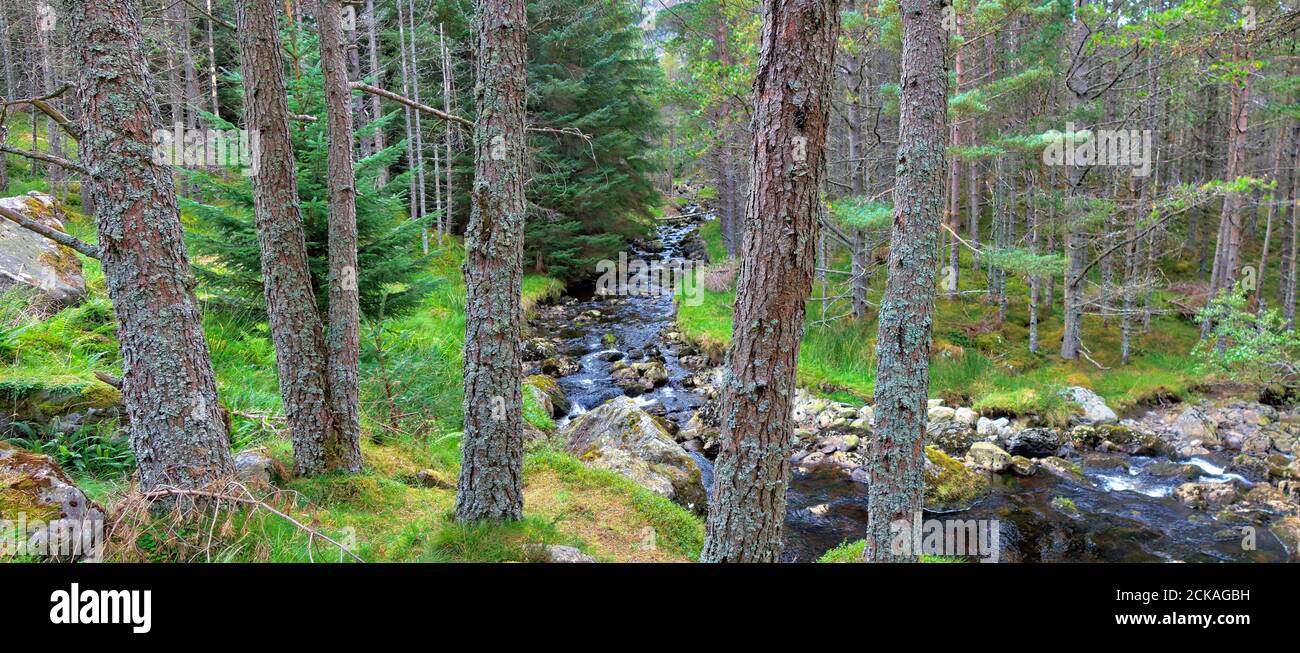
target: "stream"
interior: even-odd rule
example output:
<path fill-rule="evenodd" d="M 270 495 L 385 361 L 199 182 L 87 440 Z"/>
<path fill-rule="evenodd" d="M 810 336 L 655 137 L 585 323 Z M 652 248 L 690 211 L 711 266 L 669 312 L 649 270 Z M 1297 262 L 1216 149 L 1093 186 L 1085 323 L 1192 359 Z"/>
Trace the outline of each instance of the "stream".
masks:
<path fill-rule="evenodd" d="M 1082 468 L 1082 478 L 1043 472 L 1026 477 L 993 473 L 991 492 L 963 511 L 935 515 L 927 512 L 924 517 L 999 520 L 1001 562 L 1286 561 L 1288 552 L 1263 526 L 1259 526 L 1254 550 L 1244 550 L 1240 534 L 1205 512 L 1189 509 L 1172 496 L 1174 489 L 1186 481 L 1251 484 L 1245 478 L 1225 471 L 1227 461 L 1204 455 L 1174 463 L 1168 458 L 1085 452 L 1070 458 Z M 661 358 L 669 375 L 666 383 L 632 397 L 642 409 L 684 427 L 704 401 L 688 381 L 693 372 L 682 367 L 676 344 L 663 335 L 675 331 L 675 306 L 670 292 L 663 292 L 651 280 L 649 293 L 604 297 L 593 291 L 576 291 L 557 305 L 546 307 L 532 323 L 534 333 L 560 339 L 559 352 L 578 361 L 578 370 L 557 379 L 572 406 L 568 415 L 558 420 L 558 427 L 624 392 L 610 376 L 615 361 L 636 362 Z M 823 467 L 805 471 L 795 467 L 787 495 L 785 561 L 813 562 L 830 548 L 864 537 L 867 518 L 867 487 L 837 468 Z M 683 263 L 698 222 L 667 223 L 657 228 L 657 241 L 637 242 L 628 251 L 628 258 L 670 265 Z M 713 463 L 702 451 L 688 451 L 700 466 L 705 488 L 711 491 Z"/>

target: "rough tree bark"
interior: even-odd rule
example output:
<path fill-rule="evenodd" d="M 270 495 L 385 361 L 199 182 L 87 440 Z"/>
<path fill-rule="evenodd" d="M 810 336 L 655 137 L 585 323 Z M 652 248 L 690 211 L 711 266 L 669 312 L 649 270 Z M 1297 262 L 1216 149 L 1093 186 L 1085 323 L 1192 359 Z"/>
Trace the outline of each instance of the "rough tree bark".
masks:
<path fill-rule="evenodd" d="M 819 189 L 825 170 L 823 151 L 827 136 L 834 49 L 840 26 L 839 0 L 764 0 L 761 58 L 754 88 L 755 115 L 750 187 L 741 248 L 743 255 L 727 369 L 720 402 L 721 448 L 716 469 L 702 562 L 774 562 L 780 558 L 789 466 L 791 419 L 797 356 L 803 331 L 805 304 L 812 286 L 818 230 Z"/>
<path fill-rule="evenodd" d="M 916 549 L 894 550 L 891 531 L 896 520 L 910 521 L 921 510 L 929 375 L 928 359 L 931 346 L 938 230 L 944 207 L 945 160 L 948 132 L 946 122 L 947 75 L 944 58 L 949 36 L 942 26 L 942 15 L 948 0 L 901 0 L 903 47 L 895 202 L 886 287 L 881 303 L 876 351 L 877 371 L 875 390 L 876 436 L 872 441 L 867 464 L 869 473 L 868 526 L 864 556 L 865 561 L 917 561 Z"/>
<path fill-rule="evenodd" d="M 359 305 L 355 175 L 353 167 L 353 111 L 349 104 L 350 91 L 341 22 L 342 0 L 323 0 L 319 17 L 321 58 L 327 114 L 328 151 L 327 160 L 329 292 L 326 339 L 328 392 L 327 399 L 337 432 L 341 465 L 351 472 L 361 469 L 359 407 L 359 367 L 360 310 Z"/>
<path fill-rule="evenodd" d="M 245 94 L 245 118 L 247 128 L 258 135 L 258 146 L 254 153 L 257 168 L 252 180 L 264 288 L 271 334 L 276 353 L 280 390 L 291 434 L 297 473 L 307 476 L 338 468 L 352 468 L 351 447 L 343 440 L 327 404 L 329 395 L 321 322 L 313 294 L 297 190 L 294 152 L 290 138 L 286 91 L 275 0 L 240 0 L 237 4 L 237 20 Z"/>
<path fill-rule="evenodd" d="M 521 312 L 521 294 L 525 208 L 525 127 L 527 23 L 524 0 L 478 0 L 475 7 L 474 28 L 476 120 L 474 130 L 475 173 L 470 217 L 466 232 L 464 273 L 466 285 L 466 338 L 464 352 L 464 434 L 462 442 L 462 468 L 457 487 L 456 516 L 461 521 L 522 519 L 523 506 L 522 479 Z"/>
<path fill-rule="evenodd" d="M 100 258 L 116 317 L 124 371 L 122 391 L 128 418 L 131 445 L 137 459 L 141 489 L 148 490 L 165 484 L 193 489 L 234 473 L 226 433 L 219 410 L 215 380 L 193 288 L 195 282 L 184 246 L 171 172 L 152 161 L 152 133 L 161 120 L 154 98 L 140 27 L 143 19 L 139 0 L 68 0 L 70 30 L 76 51 L 78 113 L 84 130 L 79 142 L 80 160 L 88 171 L 83 192 L 93 196 Z"/>

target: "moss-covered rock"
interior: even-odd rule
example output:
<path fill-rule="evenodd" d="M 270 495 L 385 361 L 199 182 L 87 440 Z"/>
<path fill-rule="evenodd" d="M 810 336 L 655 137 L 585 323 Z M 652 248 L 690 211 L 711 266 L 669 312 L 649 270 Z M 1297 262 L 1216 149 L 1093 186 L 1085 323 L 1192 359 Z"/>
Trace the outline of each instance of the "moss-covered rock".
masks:
<path fill-rule="evenodd" d="M 926 510 L 937 511 L 949 511 L 967 508 L 972 505 L 989 491 L 989 480 L 984 474 L 970 469 L 935 446 L 925 446 L 926 460 L 924 475 L 924 502 Z"/>
<path fill-rule="evenodd" d="M 568 451 L 589 465 L 615 471 L 657 494 L 703 514 L 708 505 L 699 465 L 675 441 L 671 434 L 651 415 L 637 407 L 634 401 L 626 397 L 617 397 L 575 419 L 562 432 Z"/>
<path fill-rule="evenodd" d="M 549 412 L 552 417 L 562 417 L 568 413 L 571 407 L 564 391 L 555 378 L 548 375 L 540 374 L 526 377 L 524 382 L 525 391 L 533 393 L 539 404 Z"/>

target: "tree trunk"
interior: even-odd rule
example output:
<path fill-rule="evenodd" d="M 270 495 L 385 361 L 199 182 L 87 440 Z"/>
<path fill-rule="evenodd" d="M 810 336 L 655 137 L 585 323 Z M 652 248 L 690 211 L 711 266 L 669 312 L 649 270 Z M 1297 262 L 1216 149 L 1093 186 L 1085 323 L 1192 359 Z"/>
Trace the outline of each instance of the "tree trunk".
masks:
<path fill-rule="evenodd" d="M 728 362 L 728 373 L 720 401 L 721 441 L 702 562 L 775 562 L 780 558 L 789 466 L 792 401 L 795 393 L 797 356 L 803 331 L 805 305 L 811 288 L 818 231 L 819 190 L 823 175 L 835 45 L 840 23 L 839 0 L 768 0 L 764 1 L 762 49 L 754 90 L 755 130 L 751 168 L 751 185 L 743 235 L 743 255 Z"/>
<path fill-rule="evenodd" d="M 373 0 L 366 0 L 367 31 L 367 43 L 370 83 L 383 87 L 382 70 L 379 63 L 378 54 L 379 48 L 377 26 L 378 19 Z M 381 99 L 377 96 L 371 95 L 369 99 L 370 103 L 370 119 L 375 122 L 383 117 Z M 384 129 L 376 126 L 373 135 L 373 152 L 380 152 L 386 148 Z M 389 171 L 386 164 L 378 169 L 376 185 L 381 188 L 387 185 L 389 178 Z"/>
<path fill-rule="evenodd" d="M 93 197 L 101 260 L 108 292 L 114 307 L 124 371 L 122 393 L 142 490 L 165 485 L 194 489 L 234 473 L 218 401 L 215 380 L 193 289 L 195 282 L 183 242 L 182 230 L 170 171 L 152 162 L 151 134 L 160 120 L 149 74 L 140 27 L 143 19 L 139 0 L 68 0 L 71 42 L 76 44 L 76 69 L 81 74 L 76 96 L 84 133 L 79 143 L 81 163 L 90 171 L 84 191 Z"/>
<path fill-rule="evenodd" d="M 297 188 L 294 152 L 290 138 L 286 91 L 275 0 L 238 0 L 237 19 L 245 97 L 245 126 L 260 138 L 254 152 L 257 168 L 252 180 L 263 280 L 271 335 L 276 354 L 281 393 L 293 443 L 297 474 L 310 475 L 338 468 L 351 469 L 350 451 L 335 424 L 327 403 L 329 397 L 321 322 L 312 288 Z"/>
<path fill-rule="evenodd" d="M 935 285 L 935 263 L 939 225 L 944 209 L 944 180 L 947 139 L 946 108 L 948 81 L 944 58 L 949 36 L 942 26 L 942 14 L 948 0 L 902 0 L 900 7 L 903 37 L 897 176 L 887 284 L 881 303 L 876 353 L 877 369 L 875 392 L 876 430 L 867 464 L 869 473 L 868 524 L 864 559 L 868 561 L 917 561 L 916 547 L 899 550 L 893 545 L 892 530 L 899 519 L 910 523 L 922 508 L 924 454 Z"/>
<path fill-rule="evenodd" d="M 1222 206 L 1215 259 L 1211 277 L 1209 301 L 1216 297 L 1221 291 L 1231 289 L 1235 283 L 1240 266 L 1243 222 L 1240 208 L 1241 198 L 1240 193 L 1230 192 L 1225 195 Z M 1248 115 L 1251 84 L 1248 74 L 1239 81 L 1234 80 L 1230 85 L 1230 109 L 1228 118 L 1227 161 L 1224 180 L 1230 184 L 1246 173 Z M 1207 337 L 1212 327 L 1211 321 L 1207 319 L 1201 324 L 1201 337 Z M 1239 62 L 1243 61 L 1240 45 L 1234 45 L 1234 61 Z M 1248 60 L 1250 56 L 1248 51 L 1244 57 Z"/>
<path fill-rule="evenodd" d="M 356 196 L 352 144 L 352 109 L 349 105 L 350 90 L 340 23 L 343 6 L 341 0 L 323 0 L 319 17 L 321 59 L 327 112 L 328 148 L 327 178 L 328 206 L 328 260 L 329 264 L 328 325 L 326 336 L 328 394 L 327 399 L 337 432 L 339 466 L 353 472 L 361 470 L 358 375 L 360 327 L 357 258 Z"/>
<path fill-rule="evenodd" d="M 1067 201 L 1065 209 L 1065 250 L 1067 262 L 1063 282 L 1063 334 L 1061 346 L 1061 358 L 1068 360 L 1077 359 L 1081 346 L 1081 324 L 1083 316 L 1082 283 L 1085 266 L 1086 242 L 1080 229 L 1068 223 L 1082 210 L 1080 201 L 1084 192 L 1082 186 L 1088 168 L 1076 165 L 1070 168 L 1067 183 Z M 1069 44 L 1073 72 L 1065 80 L 1066 90 L 1071 106 L 1076 109 L 1085 102 L 1089 86 L 1090 68 L 1085 47 L 1091 33 L 1088 26 L 1078 14 L 1077 9 L 1087 5 L 1090 0 L 1075 0 L 1076 11 Z M 1088 129 L 1084 126 L 1077 129 Z"/>
<path fill-rule="evenodd" d="M 464 352 L 464 434 L 462 442 L 462 468 L 457 487 L 456 516 L 461 521 L 522 519 L 523 510 L 522 471 L 521 321 L 521 294 L 525 208 L 525 126 L 527 23 L 524 0 L 476 0 L 474 23 L 476 77 L 475 172 L 471 212 L 465 240 L 466 336 Z"/>

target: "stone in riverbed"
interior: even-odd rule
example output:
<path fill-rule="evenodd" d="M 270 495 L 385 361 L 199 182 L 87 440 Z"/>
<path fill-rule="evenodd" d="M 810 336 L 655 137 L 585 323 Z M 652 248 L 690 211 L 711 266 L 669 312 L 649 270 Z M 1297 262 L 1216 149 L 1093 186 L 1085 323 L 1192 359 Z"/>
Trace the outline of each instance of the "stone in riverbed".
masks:
<path fill-rule="evenodd" d="M 579 371 L 581 365 L 577 360 L 565 355 L 557 355 L 544 360 L 541 365 L 542 372 L 547 375 L 558 378 L 574 374 Z"/>
<path fill-rule="evenodd" d="M 926 446 L 923 477 L 925 482 L 924 505 L 927 510 L 938 511 L 948 511 L 968 508 L 989 491 L 989 479 L 982 473 L 972 470 L 934 446 Z"/>
<path fill-rule="evenodd" d="M 1220 442 L 1217 433 L 1217 424 L 1197 407 L 1187 407 L 1178 416 L 1170 426 L 1171 430 L 1184 442 L 1189 444 L 1197 442 L 1207 447 L 1217 446 Z"/>
<path fill-rule="evenodd" d="M 1032 458 L 1042 458 L 1056 455 L 1061 445 L 1061 440 L 1059 435 L 1051 429 L 1045 428 L 1027 428 L 1009 437 L 1007 450 L 1014 455 L 1020 455 Z"/>
<path fill-rule="evenodd" d="M 968 454 L 973 464 L 978 467 L 999 473 L 1005 471 L 1011 466 L 1012 456 L 993 443 L 985 442 L 977 442 L 971 446 Z"/>
<path fill-rule="evenodd" d="M 524 384 L 527 391 L 532 392 L 540 405 L 554 417 L 561 417 L 568 414 L 571 408 L 564 391 L 553 377 L 546 375 L 532 375 L 525 378 Z"/>
<path fill-rule="evenodd" d="M 617 397 L 573 420 L 561 433 L 569 451 L 589 465 L 612 470 L 658 494 L 699 512 L 706 510 L 706 497 L 699 466 L 674 440 L 672 436 L 654 417 L 637 407 L 634 401 L 626 397 Z"/>
<path fill-rule="evenodd" d="M 931 422 L 927 425 L 926 442 L 936 445 L 949 455 L 954 456 L 964 456 L 971 446 L 974 439 L 974 433 L 968 425 L 952 420 L 940 422 Z"/>
<path fill-rule="evenodd" d="M 1237 501 L 1241 495 L 1240 490 L 1235 481 L 1224 483 L 1201 483 L 1195 482 L 1185 483 L 1176 488 L 1173 493 L 1174 497 L 1188 507 L 1205 510 L 1217 510 L 1225 507 Z"/>

